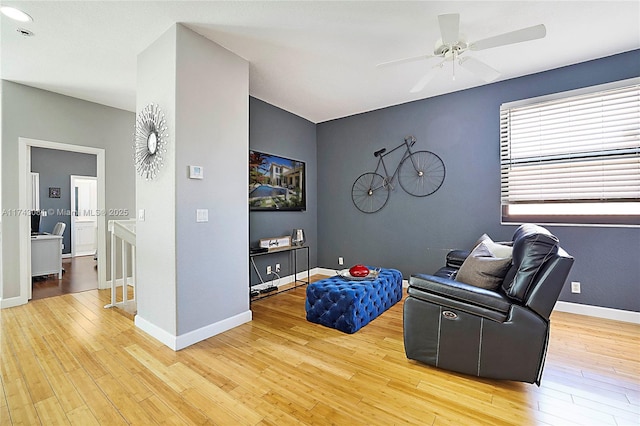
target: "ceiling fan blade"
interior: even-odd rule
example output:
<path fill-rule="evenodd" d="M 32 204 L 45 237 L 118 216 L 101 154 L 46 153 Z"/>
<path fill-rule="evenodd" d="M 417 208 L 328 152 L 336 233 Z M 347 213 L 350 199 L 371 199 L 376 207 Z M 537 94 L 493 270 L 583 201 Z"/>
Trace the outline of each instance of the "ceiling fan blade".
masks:
<path fill-rule="evenodd" d="M 500 72 L 494 69 L 485 63 L 472 57 L 465 57 L 460 60 L 459 65 L 473 73 L 487 82 L 492 82 L 500 76 Z"/>
<path fill-rule="evenodd" d="M 440 68 L 441 68 L 444 61 L 429 69 L 427 73 L 411 88 L 410 93 L 417 93 L 422 91 L 431 80 L 437 73 Z"/>
<path fill-rule="evenodd" d="M 376 66 L 377 68 L 392 65 L 394 65 L 406 63 L 429 59 L 435 57 L 432 55 L 420 55 L 418 56 L 411 57 L 395 60 L 389 61 L 377 64 Z"/>
<path fill-rule="evenodd" d="M 459 21 L 460 17 L 459 14 L 446 14 L 438 16 L 439 23 L 442 40 L 442 44 L 449 45 L 456 44 L 459 40 Z"/>
<path fill-rule="evenodd" d="M 493 48 L 510 44 L 518 43 L 537 39 L 544 38 L 546 34 L 546 28 L 543 23 L 535 26 L 529 27 L 488 38 L 475 42 L 470 45 L 470 50 L 481 50 Z"/>

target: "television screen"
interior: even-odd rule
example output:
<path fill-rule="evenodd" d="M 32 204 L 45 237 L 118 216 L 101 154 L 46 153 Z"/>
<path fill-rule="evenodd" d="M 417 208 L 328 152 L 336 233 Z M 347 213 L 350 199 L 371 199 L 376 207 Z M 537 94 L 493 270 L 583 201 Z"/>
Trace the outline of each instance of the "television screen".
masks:
<path fill-rule="evenodd" d="M 305 186 L 305 163 L 300 161 L 252 150 L 249 150 L 249 201 L 250 211 L 300 211 L 306 209 Z"/>

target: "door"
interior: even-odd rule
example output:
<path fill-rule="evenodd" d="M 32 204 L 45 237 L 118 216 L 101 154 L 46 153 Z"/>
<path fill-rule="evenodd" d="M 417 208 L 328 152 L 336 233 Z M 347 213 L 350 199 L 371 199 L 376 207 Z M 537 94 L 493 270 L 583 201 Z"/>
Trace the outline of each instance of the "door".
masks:
<path fill-rule="evenodd" d="M 71 175 L 71 205 L 72 209 L 71 222 L 71 256 L 95 255 L 97 247 L 97 177 L 76 176 Z"/>

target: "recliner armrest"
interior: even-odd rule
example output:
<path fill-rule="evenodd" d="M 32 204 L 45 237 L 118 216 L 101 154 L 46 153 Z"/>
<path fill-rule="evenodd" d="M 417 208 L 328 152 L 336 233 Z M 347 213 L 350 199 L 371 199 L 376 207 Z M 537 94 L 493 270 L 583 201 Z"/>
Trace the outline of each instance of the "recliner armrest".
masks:
<path fill-rule="evenodd" d="M 447 253 L 446 258 L 446 266 L 455 268 L 459 269 L 471 252 L 467 250 L 452 250 Z"/>
<path fill-rule="evenodd" d="M 408 293 L 419 298 L 419 291 L 421 291 L 447 298 L 454 299 L 461 302 L 504 313 L 508 312 L 513 302 L 501 293 L 495 291 L 484 289 L 446 278 L 423 274 L 419 274 L 410 276 Z M 412 291 L 412 289 L 419 290 L 418 292 Z"/>

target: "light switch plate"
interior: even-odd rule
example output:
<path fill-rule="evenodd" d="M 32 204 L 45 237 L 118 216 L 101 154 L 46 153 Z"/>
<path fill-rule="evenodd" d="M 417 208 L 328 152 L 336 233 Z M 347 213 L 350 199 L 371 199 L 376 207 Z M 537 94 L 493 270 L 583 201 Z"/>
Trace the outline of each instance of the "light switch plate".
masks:
<path fill-rule="evenodd" d="M 208 209 L 197 209 L 196 212 L 196 222 L 208 222 Z"/>
<path fill-rule="evenodd" d="M 139 209 L 138 214 L 138 221 L 143 222 L 145 221 L 145 209 Z"/>

